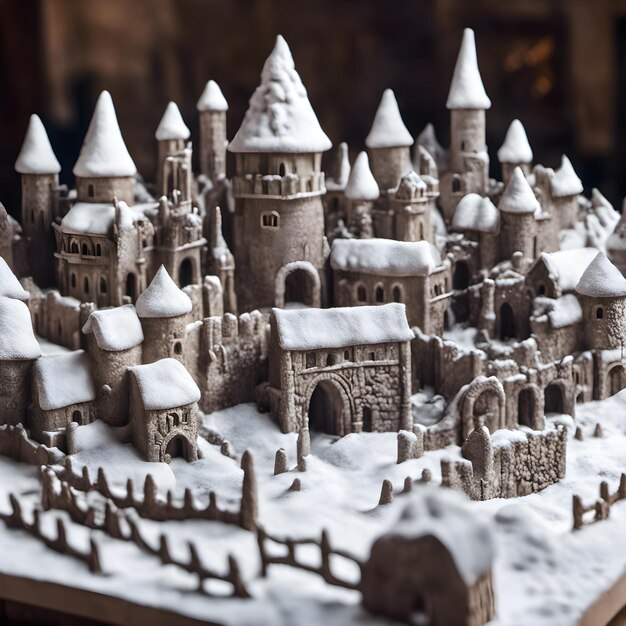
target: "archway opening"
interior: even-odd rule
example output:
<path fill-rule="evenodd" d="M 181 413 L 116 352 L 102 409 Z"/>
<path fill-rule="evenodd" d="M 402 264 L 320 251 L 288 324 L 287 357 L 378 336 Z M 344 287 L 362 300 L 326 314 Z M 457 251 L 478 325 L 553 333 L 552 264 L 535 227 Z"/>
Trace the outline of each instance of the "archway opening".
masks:
<path fill-rule="evenodd" d="M 500 339 L 505 340 L 513 338 L 516 336 L 515 329 L 515 321 L 512 306 L 506 302 L 500 306 Z"/>
<path fill-rule="evenodd" d="M 82 414 L 80 410 L 74 410 L 72 414 L 72 422 L 74 422 L 80 425 L 84 424 L 83 423 Z"/>
<path fill-rule="evenodd" d="M 474 417 L 483 416 L 484 424 L 488 429 L 491 434 L 504 426 L 500 422 L 500 398 L 495 389 L 487 388 L 476 398 L 473 408 L 473 413 Z"/>
<path fill-rule="evenodd" d="M 308 413 L 310 430 L 335 435 L 341 435 L 344 415 L 344 402 L 340 391 L 336 383 L 329 380 L 324 380 L 319 382 L 314 390 L 310 400 Z"/>
<path fill-rule="evenodd" d="M 177 435 L 170 440 L 166 447 L 165 454 L 168 455 L 170 460 L 174 458 L 183 458 L 187 459 L 187 443 L 184 437 L 180 435 Z"/>
<path fill-rule="evenodd" d="M 466 289 L 469 285 L 469 268 L 468 264 L 464 261 L 456 261 L 453 277 L 453 289 L 458 290 L 462 290 Z"/>
<path fill-rule="evenodd" d="M 188 285 L 193 284 L 193 266 L 190 258 L 185 258 L 181 263 L 179 267 L 179 287 L 182 288 Z"/>
<path fill-rule="evenodd" d="M 126 287 L 125 292 L 128 297 L 130 297 L 131 301 L 134 303 L 136 299 L 136 275 L 132 272 L 127 275 L 126 282 Z"/>
<path fill-rule="evenodd" d="M 552 383 L 547 386 L 544 391 L 544 414 L 555 413 L 560 414 L 564 413 L 564 402 L 562 389 L 560 385 Z"/>
<path fill-rule="evenodd" d="M 310 273 L 303 269 L 299 268 L 292 271 L 285 276 L 284 306 L 287 307 L 290 303 L 292 307 L 304 306 L 309 307 L 314 306 L 315 302 L 315 285 L 314 280 Z"/>
<path fill-rule="evenodd" d="M 626 387 L 626 371 L 623 365 L 615 365 L 609 372 L 609 391 L 610 395 L 614 395 Z"/>
<path fill-rule="evenodd" d="M 531 388 L 525 388 L 520 391 L 518 398 L 518 424 L 532 428 L 535 421 L 536 403 L 535 394 Z"/>

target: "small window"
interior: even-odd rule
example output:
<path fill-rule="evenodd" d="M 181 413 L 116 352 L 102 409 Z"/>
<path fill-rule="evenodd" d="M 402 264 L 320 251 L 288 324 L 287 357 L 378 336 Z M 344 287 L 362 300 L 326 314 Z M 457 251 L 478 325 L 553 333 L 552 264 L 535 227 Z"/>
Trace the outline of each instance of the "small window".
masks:
<path fill-rule="evenodd" d="M 602 307 L 598 307 L 596 310 L 596 319 L 603 319 L 603 309 Z"/>
<path fill-rule="evenodd" d="M 311 368 L 316 366 L 316 353 L 314 352 L 310 352 L 306 354 L 306 366 L 307 368 Z"/>
<path fill-rule="evenodd" d="M 89 283 L 89 279 L 88 277 L 84 277 L 83 287 L 85 294 L 89 294 L 90 287 Z"/>
<path fill-rule="evenodd" d="M 334 354 L 331 353 L 327 355 L 326 361 L 326 365 L 328 366 L 332 366 L 336 364 L 336 358 Z"/>
<path fill-rule="evenodd" d="M 538 287 L 538 294 L 541 296 L 545 295 L 546 292 L 546 288 L 544 284 L 540 284 Z"/>
<path fill-rule="evenodd" d="M 187 413 L 186 411 L 182 413 L 182 417 L 181 421 L 183 424 L 187 424 L 188 422 L 188 411 Z"/>
<path fill-rule="evenodd" d="M 182 353 L 182 343 L 180 342 L 176 342 L 174 345 L 174 353 L 178 355 L 181 355 Z"/>
<path fill-rule="evenodd" d="M 345 350 L 344 353 L 344 361 L 350 361 L 350 355 L 349 350 Z"/>
<path fill-rule="evenodd" d="M 375 361 L 376 359 L 376 353 L 372 351 L 372 352 L 369 353 L 369 360 L 371 361 Z"/>
<path fill-rule="evenodd" d="M 93 184 L 89 184 L 88 187 L 88 196 L 90 197 L 94 197 L 95 195 L 95 191 L 94 186 Z"/>
<path fill-rule="evenodd" d="M 462 141 L 461 144 L 461 151 L 465 151 L 466 147 L 466 145 L 465 141 Z"/>
<path fill-rule="evenodd" d="M 384 302 L 384 289 L 382 285 L 378 285 L 376 288 L 375 293 L 375 298 L 376 302 L 380 303 Z"/>
<path fill-rule="evenodd" d="M 460 178 L 456 175 L 455 175 L 452 181 L 452 191 L 453 193 L 457 193 L 461 192 L 461 183 Z"/>
<path fill-rule="evenodd" d="M 372 411 L 370 407 L 363 407 L 363 432 L 372 432 Z"/>
<path fill-rule="evenodd" d="M 100 293 L 105 294 L 107 293 L 107 283 L 106 278 L 102 277 L 100 278 L 99 287 Z"/>
<path fill-rule="evenodd" d="M 278 228 L 279 224 L 279 214 L 273 210 L 271 213 L 263 213 L 261 217 L 261 224 L 263 228 Z"/>
<path fill-rule="evenodd" d="M 367 299 L 365 286 L 360 284 L 357 288 L 357 301 L 360 302 L 366 302 Z"/>
<path fill-rule="evenodd" d="M 441 294 L 442 292 L 441 287 L 439 284 L 435 284 L 434 287 L 434 292 L 436 296 L 442 295 Z"/>
<path fill-rule="evenodd" d="M 402 302 L 402 291 L 400 286 L 396 284 L 393 288 L 393 298 L 394 302 Z"/>
<path fill-rule="evenodd" d="M 73 272 L 71 275 L 70 281 L 71 283 L 71 287 L 74 288 L 76 287 L 76 276 Z"/>
<path fill-rule="evenodd" d="M 79 254 L 80 250 L 79 247 L 78 242 L 74 241 L 72 241 L 70 245 L 70 252 L 73 254 Z"/>
<path fill-rule="evenodd" d="M 279 168 L 279 176 L 284 177 L 286 174 L 286 168 L 284 163 L 280 163 Z"/>
<path fill-rule="evenodd" d="M 95 248 L 96 254 L 96 256 L 101 256 L 102 251 L 101 244 L 99 243 L 97 243 Z"/>
<path fill-rule="evenodd" d="M 89 256 L 89 249 L 86 243 L 83 243 L 82 246 L 82 255 L 85 256 Z"/>

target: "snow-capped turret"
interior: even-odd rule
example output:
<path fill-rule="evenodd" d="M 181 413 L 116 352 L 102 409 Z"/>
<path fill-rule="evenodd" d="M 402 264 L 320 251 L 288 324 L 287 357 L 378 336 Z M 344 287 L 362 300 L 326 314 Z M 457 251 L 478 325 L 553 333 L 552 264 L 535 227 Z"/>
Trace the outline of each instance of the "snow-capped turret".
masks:
<path fill-rule="evenodd" d="M 348 146 L 346 142 L 341 142 L 337 148 L 337 153 L 335 157 L 335 167 L 326 174 L 326 187 L 327 191 L 341 191 L 345 189 L 351 172 L 351 166 L 349 161 Z"/>
<path fill-rule="evenodd" d="M 370 169 L 369 164 L 369 160 L 366 152 L 361 152 L 357 157 L 352 167 L 344 193 L 347 198 L 353 201 L 373 201 L 379 198 L 379 189 Z"/>
<path fill-rule="evenodd" d="M 224 112 L 228 110 L 228 104 L 218 84 L 213 80 L 209 80 L 206 84 L 204 89 L 196 105 L 198 111 L 217 111 Z"/>
<path fill-rule="evenodd" d="M 530 164 L 533 158 L 533 154 L 527 136 L 525 129 L 520 120 L 516 119 L 511 122 L 507 131 L 504 142 L 497 152 L 498 158 L 501 163 L 519 164 L 524 163 Z"/>
<path fill-rule="evenodd" d="M 555 171 L 554 175 L 551 179 L 552 196 L 556 197 L 577 196 L 583 192 L 583 187 L 581 179 L 577 175 L 570 160 L 566 155 L 562 155 L 561 164 L 559 168 Z"/>
<path fill-rule="evenodd" d="M 155 136 L 158 141 L 183 141 L 188 139 L 190 135 L 190 131 L 183 119 L 178 106 L 175 102 L 170 101 L 167 106 L 163 116 L 157 128 Z"/>
<path fill-rule="evenodd" d="M 516 167 L 512 174 L 511 179 L 504 192 L 498 206 L 501 212 L 523 214 L 527 213 L 534 214 L 541 207 L 520 167 Z"/>
<path fill-rule="evenodd" d="M 226 123 L 226 113 L 228 109 L 228 104 L 218 84 L 213 80 L 209 80 L 206 85 L 197 103 L 197 109 L 199 113 L 200 131 L 199 159 L 200 167 L 200 172 L 215 184 L 226 176 L 226 150 L 227 146 Z"/>
<path fill-rule="evenodd" d="M 593 298 L 619 298 L 626 297 L 626 279 L 620 272 L 602 252 L 598 252 L 595 258 L 589 265 L 581 277 L 576 287 L 576 292 L 581 295 Z"/>
<path fill-rule="evenodd" d="M 189 296 L 182 291 L 172 279 L 162 264 L 150 284 L 137 299 L 136 306 L 137 315 L 141 318 L 156 318 L 161 317 L 166 318 L 184 315 L 192 310 L 192 304 Z"/>
<path fill-rule="evenodd" d="M 30 118 L 23 144 L 15 164 L 15 170 L 21 174 L 33 174 L 37 175 L 56 174 L 60 173 L 61 167 L 54 153 L 44 126 L 38 115 L 33 114 Z"/>

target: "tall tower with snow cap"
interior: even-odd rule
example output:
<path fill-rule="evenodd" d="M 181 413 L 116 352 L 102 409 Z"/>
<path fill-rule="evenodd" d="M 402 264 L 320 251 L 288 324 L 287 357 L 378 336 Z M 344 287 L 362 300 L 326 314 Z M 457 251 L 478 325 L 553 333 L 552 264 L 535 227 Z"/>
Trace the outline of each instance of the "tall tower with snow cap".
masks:
<path fill-rule="evenodd" d="M 159 195 L 167 195 L 168 191 L 166 176 L 166 163 L 167 159 L 182 152 L 185 148 L 185 144 L 190 136 L 190 132 L 183 119 L 176 102 L 170 101 L 158 126 L 155 135 L 158 145 L 157 186 L 156 188 Z"/>
<path fill-rule="evenodd" d="M 321 169 L 321 153 L 331 148 L 331 142 L 321 128 L 296 69 L 287 42 L 279 35 L 275 45 L 262 70 L 261 82 L 250 99 L 249 107 L 241 126 L 228 147 L 236 158 L 233 188 L 235 199 L 234 250 L 236 265 L 238 305 L 242 311 L 258 308 L 281 307 L 290 302 L 319 307 L 322 301 L 323 267 L 329 251 L 324 235 L 324 220 L 322 195 L 325 191 L 324 175 Z"/>
<path fill-rule="evenodd" d="M 199 113 L 200 129 L 200 147 L 199 151 L 200 163 L 200 173 L 204 175 L 214 183 L 226 175 L 226 148 L 227 144 L 226 125 L 226 113 L 228 109 L 228 104 L 218 84 L 214 80 L 209 80 L 206 85 L 197 103 L 197 109 Z"/>

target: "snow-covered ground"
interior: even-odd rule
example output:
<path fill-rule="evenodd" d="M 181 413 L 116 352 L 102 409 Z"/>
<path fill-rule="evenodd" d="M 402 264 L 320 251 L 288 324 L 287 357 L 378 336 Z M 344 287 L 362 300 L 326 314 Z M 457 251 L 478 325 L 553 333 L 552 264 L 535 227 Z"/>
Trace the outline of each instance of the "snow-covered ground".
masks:
<path fill-rule="evenodd" d="M 238 460 L 246 448 L 253 453 L 260 495 L 259 522 L 272 534 L 294 537 L 318 537 L 323 527 L 328 530 L 332 544 L 366 558 L 372 540 L 392 526 L 409 498 L 419 497 L 420 486 L 411 494 L 396 495 L 393 505 L 377 506 L 383 479 L 391 479 L 398 494 L 406 475 L 418 479 L 424 468 L 430 468 L 435 486 L 440 482 L 440 459 L 460 456 L 458 447 L 428 453 L 422 458 L 397 465 L 395 433 L 352 434 L 340 439 L 324 435 L 314 435 L 307 472 L 296 471 L 296 435 L 281 433 L 267 415 L 258 413 L 253 405 L 241 405 L 203 417 L 204 425 L 230 441 L 236 460 L 222 455 L 217 447 L 201 441 L 201 460 L 191 464 L 175 459 L 170 465 L 145 463 L 131 446 L 120 443 L 120 434 L 98 422 L 77 429 L 81 453 L 75 456 L 76 465 L 88 464 L 93 474 L 98 466 L 104 467 L 112 484 L 122 486 L 130 476 L 139 487 L 148 471 L 154 475 L 162 493 L 171 488 L 178 497 L 189 486 L 199 502 L 206 503 L 208 490 L 216 490 L 219 505 L 237 508 L 242 478 Z M 573 422 L 569 417 L 570 429 L 566 479 L 540 493 L 517 499 L 468 503 L 469 513 L 484 517 L 493 525 L 497 548 L 494 574 L 497 609 L 496 626 L 573 626 L 587 607 L 618 580 L 626 568 L 626 502 L 613 505 L 610 519 L 572 533 L 572 494 L 578 493 L 586 504 L 597 499 L 600 480 L 607 480 L 613 493 L 626 466 L 626 391 L 605 401 L 577 406 L 576 423 L 583 428 L 584 441 L 573 440 Z M 162 531 L 168 535 L 175 555 L 186 558 L 186 542 L 193 539 L 206 566 L 225 570 L 228 553 L 235 554 L 254 598 L 249 600 L 210 598 L 194 592 L 196 578 L 171 565 L 166 567 L 134 546 L 95 532 L 106 576 L 91 574 L 79 561 L 48 551 L 35 539 L 0 524 L 0 572 L 72 584 L 152 606 L 173 609 L 185 615 L 232 625 L 268 623 L 279 625 L 340 624 L 388 624 L 386 620 L 364 615 L 357 593 L 330 587 L 314 575 L 281 566 L 270 567 L 268 579 L 258 578 L 259 560 L 254 535 L 237 527 L 214 522 L 198 521 L 159 523 L 141 519 L 140 528 L 146 537 L 155 541 Z M 39 499 L 36 469 L 0 457 L 0 508 L 7 511 L 9 491 L 22 494 L 26 510 Z M 281 447 L 287 451 L 292 471 L 273 477 L 274 454 Z M 87 530 L 68 521 L 70 542 L 86 547 Z M 296 476 L 303 482 L 301 492 L 288 491 Z M 602 423 L 603 438 L 591 437 L 597 420 Z M 46 524 L 64 513 L 52 511 L 42 515 Z"/>

